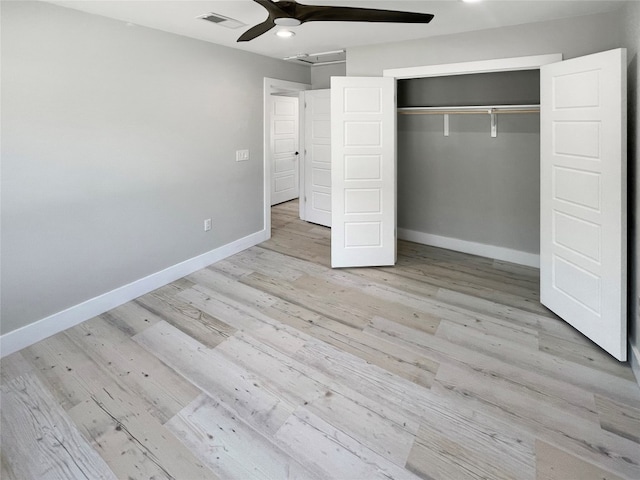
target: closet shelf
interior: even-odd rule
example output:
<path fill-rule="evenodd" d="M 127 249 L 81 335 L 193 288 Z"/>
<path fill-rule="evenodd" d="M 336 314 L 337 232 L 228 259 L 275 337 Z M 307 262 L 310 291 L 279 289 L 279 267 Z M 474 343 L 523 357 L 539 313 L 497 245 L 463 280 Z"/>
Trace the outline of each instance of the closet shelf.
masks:
<path fill-rule="evenodd" d="M 476 106 L 454 106 L 432 107 L 402 107 L 397 109 L 398 113 L 402 114 L 417 115 L 443 115 L 444 121 L 444 136 L 449 136 L 449 115 L 469 114 L 489 114 L 491 121 L 490 133 L 493 138 L 497 137 L 497 114 L 509 114 L 540 113 L 540 105 L 530 105 L 498 105 Z"/>
<path fill-rule="evenodd" d="M 401 107 L 397 109 L 398 113 L 403 114 L 413 114 L 417 115 L 442 114 L 488 114 L 492 115 L 497 114 L 512 114 L 539 113 L 540 109 L 540 105 L 531 104 L 529 105 L 498 105 L 476 106 L 453 106 L 431 107 Z"/>

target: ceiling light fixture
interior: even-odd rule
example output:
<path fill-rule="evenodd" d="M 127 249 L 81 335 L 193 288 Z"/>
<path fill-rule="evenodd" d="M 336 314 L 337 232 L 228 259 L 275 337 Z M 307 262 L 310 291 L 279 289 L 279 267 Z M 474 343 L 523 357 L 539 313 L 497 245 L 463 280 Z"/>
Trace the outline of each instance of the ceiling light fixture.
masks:
<path fill-rule="evenodd" d="M 465 3 L 478 3 L 482 1 L 483 0 L 461 0 Z"/>
<path fill-rule="evenodd" d="M 295 33 L 289 30 L 278 30 L 276 33 L 276 35 L 282 38 L 290 38 L 294 36 L 296 34 Z"/>
<path fill-rule="evenodd" d="M 293 27 L 301 25 L 301 21 L 295 18 L 285 17 L 281 17 L 279 18 L 275 18 L 273 21 L 276 25 Z"/>

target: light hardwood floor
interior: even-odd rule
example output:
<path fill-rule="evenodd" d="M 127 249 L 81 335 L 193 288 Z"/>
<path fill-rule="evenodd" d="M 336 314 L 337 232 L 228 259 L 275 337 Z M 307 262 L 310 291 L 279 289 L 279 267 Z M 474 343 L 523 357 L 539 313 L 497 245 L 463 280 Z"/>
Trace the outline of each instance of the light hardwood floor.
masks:
<path fill-rule="evenodd" d="M 329 229 L 297 220 L 297 201 L 274 207 L 272 239 L 12 355 L 2 360 L 2 479 L 148 479 L 260 478 L 411 479 L 640 479 L 640 392 L 628 365 L 618 363 L 538 304 L 538 270 L 401 241 L 397 267 L 330 270 Z"/>

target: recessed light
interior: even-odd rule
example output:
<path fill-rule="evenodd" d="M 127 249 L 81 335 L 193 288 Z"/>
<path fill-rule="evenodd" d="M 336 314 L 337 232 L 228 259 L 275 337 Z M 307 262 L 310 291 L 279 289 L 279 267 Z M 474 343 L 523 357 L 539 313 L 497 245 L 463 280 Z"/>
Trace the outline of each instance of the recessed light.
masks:
<path fill-rule="evenodd" d="M 296 34 L 295 33 L 289 30 L 278 30 L 276 33 L 276 35 L 282 38 L 290 38 L 294 36 Z"/>
<path fill-rule="evenodd" d="M 462 0 L 463 2 L 468 3 L 477 3 L 483 1 L 481 0 Z"/>

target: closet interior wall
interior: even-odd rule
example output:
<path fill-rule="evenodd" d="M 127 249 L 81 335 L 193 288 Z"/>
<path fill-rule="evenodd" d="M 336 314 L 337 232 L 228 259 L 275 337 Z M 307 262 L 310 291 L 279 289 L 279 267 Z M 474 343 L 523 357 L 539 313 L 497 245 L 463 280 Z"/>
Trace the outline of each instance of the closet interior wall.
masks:
<path fill-rule="evenodd" d="M 497 137 L 491 138 L 491 118 L 488 114 L 449 114 L 449 136 L 444 136 L 444 114 L 398 114 L 398 229 L 510 249 L 539 255 L 540 123 L 539 113 L 497 114 Z M 398 81 L 398 107 L 435 107 L 521 105 L 539 104 L 539 70 L 522 71 L 421 78 Z"/>

